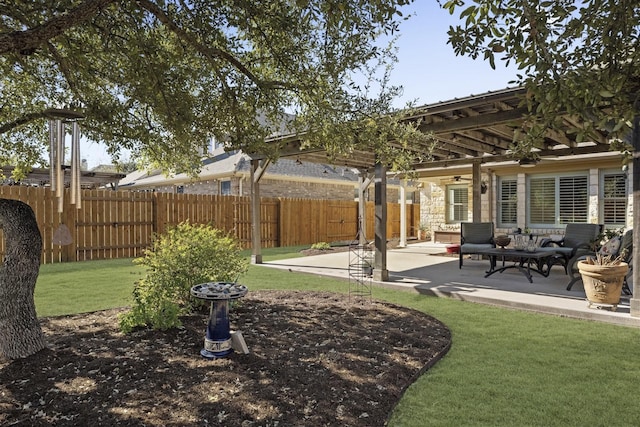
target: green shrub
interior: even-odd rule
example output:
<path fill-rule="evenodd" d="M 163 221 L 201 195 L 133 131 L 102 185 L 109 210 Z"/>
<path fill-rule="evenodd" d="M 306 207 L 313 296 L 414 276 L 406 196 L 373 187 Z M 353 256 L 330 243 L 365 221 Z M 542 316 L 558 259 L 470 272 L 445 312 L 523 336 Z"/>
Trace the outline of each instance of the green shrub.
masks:
<path fill-rule="evenodd" d="M 331 249 L 331 247 L 329 243 L 325 242 L 316 242 L 318 243 L 314 243 L 311 247 L 311 249 L 322 250 L 327 250 Z"/>
<path fill-rule="evenodd" d="M 208 282 L 236 282 L 239 276 L 247 271 L 249 261 L 241 255 L 241 247 L 237 241 L 220 230 L 207 225 L 193 225 L 185 222 L 168 230 L 165 234 L 155 236 L 150 247 L 143 256 L 134 260 L 135 263 L 146 267 L 146 276 L 136 283 L 133 293 L 134 302 L 131 310 L 120 317 L 120 327 L 123 332 L 129 332 L 136 327 L 143 326 L 164 330 L 173 327 L 180 326 L 179 316 L 192 312 L 205 302 L 191 297 L 190 290 L 195 285 Z"/>

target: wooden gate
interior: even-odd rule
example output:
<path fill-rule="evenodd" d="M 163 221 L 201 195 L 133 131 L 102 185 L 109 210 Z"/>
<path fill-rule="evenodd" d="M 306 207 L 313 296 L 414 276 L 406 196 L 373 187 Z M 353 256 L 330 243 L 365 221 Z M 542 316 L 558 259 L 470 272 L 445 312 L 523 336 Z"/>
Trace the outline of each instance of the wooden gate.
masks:
<path fill-rule="evenodd" d="M 352 241 L 356 238 L 358 230 L 358 204 L 351 201 L 345 201 L 331 200 L 327 202 L 327 242 L 334 242 Z"/>

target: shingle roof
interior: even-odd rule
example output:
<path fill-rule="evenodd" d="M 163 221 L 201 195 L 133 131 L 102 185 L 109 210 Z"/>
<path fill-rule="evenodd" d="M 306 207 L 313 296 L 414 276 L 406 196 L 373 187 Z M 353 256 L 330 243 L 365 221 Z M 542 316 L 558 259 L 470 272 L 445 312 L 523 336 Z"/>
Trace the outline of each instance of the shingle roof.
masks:
<path fill-rule="evenodd" d="M 294 177 L 312 178 L 351 182 L 358 182 L 358 176 L 357 171 L 350 168 L 334 166 L 326 164 L 304 162 L 300 162 L 290 159 L 281 158 L 275 162 L 270 164 L 266 171 L 266 175 L 276 175 Z M 244 157 L 238 164 L 237 170 L 248 172 L 250 169 L 250 162 Z"/>
<path fill-rule="evenodd" d="M 357 171 L 346 167 L 341 167 L 323 164 L 305 162 L 303 163 L 290 159 L 283 158 L 269 165 L 265 174 L 266 177 L 288 177 L 302 179 L 324 180 L 334 182 L 336 181 L 354 183 L 358 181 Z M 249 157 L 239 152 L 231 152 L 218 155 L 203 160 L 199 179 L 203 180 L 229 177 L 238 173 L 249 174 L 250 170 L 250 162 Z M 150 172 L 136 171 L 131 173 L 120 182 L 119 186 L 150 186 L 179 184 L 192 181 L 191 177 L 184 173 L 171 176 L 166 176 L 156 171 Z"/>

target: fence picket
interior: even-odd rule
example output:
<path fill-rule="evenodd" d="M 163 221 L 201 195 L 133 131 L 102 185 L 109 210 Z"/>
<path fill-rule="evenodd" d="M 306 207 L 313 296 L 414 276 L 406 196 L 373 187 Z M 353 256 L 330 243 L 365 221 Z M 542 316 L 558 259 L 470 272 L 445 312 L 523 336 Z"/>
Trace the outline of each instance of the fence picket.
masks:
<path fill-rule="evenodd" d="M 235 237 L 245 249 L 251 247 L 252 223 L 250 197 L 239 196 L 200 195 L 114 191 L 106 190 L 82 190 L 82 207 L 78 209 L 68 203 L 70 196 L 69 190 L 65 190 L 65 211 L 57 213 L 57 202 L 48 188 L 17 186 L 0 186 L 0 198 L 17 199 L 29 204 L 34 211 L 43 239 L 42 263 L 50 263 L 140 256 L 149 245 L 155 233 L 163 233 L 167 228 L 188 220 L 194 224 L 211 224 Z M 351 201 L 281 198 L 261 198 L 261 227 L 262 247 L 304 245 L 322 242 L 347 241 L 355 238 L 358 224 L 358 202 Z M 388 203 L 387 227 L 389 238 L 398 237 L 400 228 L 400 209 L 398 204 Z M 408 205 L 406 212 L 407 236 L 414 235 L 419 221 L 419 205 Z M 53 242 L 53 233 L 61 224 L 66 224 L 73 239 L 72 245 L 62 246 Z M 367 236 L 370 241 L 373 237 L 374 202 L 366 202 Z M 0 256 L 4 257 L 5 249 L 4 237 L 0 228 Z"/>

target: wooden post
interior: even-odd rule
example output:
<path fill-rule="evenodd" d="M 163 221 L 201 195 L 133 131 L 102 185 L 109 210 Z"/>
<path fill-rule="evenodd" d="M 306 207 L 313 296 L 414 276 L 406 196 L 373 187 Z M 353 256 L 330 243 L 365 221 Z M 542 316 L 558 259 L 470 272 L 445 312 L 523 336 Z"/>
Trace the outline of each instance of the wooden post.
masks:
<path fill-rule="evenodd" d="M 640 226 L 640 114 L 636 114 L 634 118 L 632 137 L 633 153 L 632 169 L 633 173 L 632 181 L 633 205 L 633 222 L 632 226 L 634 230 L 633 237 L 633 243 L 632 264 L 636 267 L 632 269 L 633 291 L 633 295 L 630 301 L 630 315 L 633 317 L 640 317 L 640 231 L 637 226 Z"/>
<path fill-rule="evenodd" d="M 400 234 L 399 247 L 405 248 L 407 244 L 406 221 L 406 180 L 403 179 L 401 183 L 400 190 Z"/>
<path fill-rule="evenodd" d="M 472 168 L 472 198 L 473 222 L 482 222 L 481 189 L 481 163 L 478 161 L 473 161 Z"/>
<path fill-rule="evenodd" d="M 366 219 L 366 191 L 371 183 L 373 178 L 371 174 L 364 170 L 360 170 L 359 181 L 358 198 L 359 202 L 358 209 L 359 222 L 358 226 L 360 231 L 359 238 L 359 244 L 362 245 L 367 244 L 366 233 L 367 224 Z"/>
<path fill-rule="evenodd" d="M 251 170 L 250 174 L 251 180 L 251 206 L 252 228 L 252 251 L 251 264 L 262 264 L 261 245 L 261 210 L 260 199 L 259 182 L 261 179 L 269 164 L 269 160 L 267 159 L 261 162 L 258 160 L 251 160 Z"/>
<path fill-rule="evenodd" d="M 375 255 L 374 280 L 379 281 L 387 281 L 389 276 L 387 265 L 387 247 L 386 243 L 387 237 L 387 197 L 386 192 L 387 188 L 386 181 L 386 166 L 379 162 L 375 165 Z"/>

